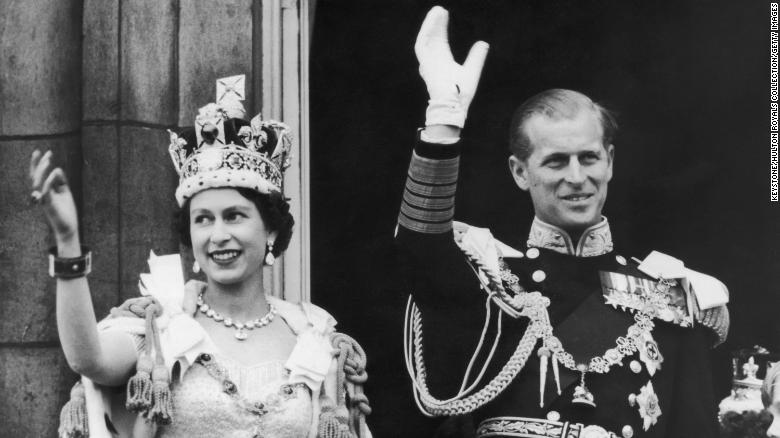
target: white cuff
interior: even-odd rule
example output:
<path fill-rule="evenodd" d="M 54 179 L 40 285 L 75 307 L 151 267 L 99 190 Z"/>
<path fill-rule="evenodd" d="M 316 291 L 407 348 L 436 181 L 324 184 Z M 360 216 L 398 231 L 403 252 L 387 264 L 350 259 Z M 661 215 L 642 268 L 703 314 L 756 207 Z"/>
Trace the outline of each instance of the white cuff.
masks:
<path fill-rule="evenodd" d="M 430 99 L 426 112 L 426 126 L 437 125 L 449 125 L 463 128 L 466 120 L 466 109 L 456 100 L 438 100 Z"/>
<path fill-rule="evenodd" d="M 441 144 L 448 145 L 457 143 L 460 139 L 460 137 L 439 137 L 435 138 L 430 136 L 426 134 L 424 130 L 420 132 L 420 139 L 424 142 L 434 144 Z"/>

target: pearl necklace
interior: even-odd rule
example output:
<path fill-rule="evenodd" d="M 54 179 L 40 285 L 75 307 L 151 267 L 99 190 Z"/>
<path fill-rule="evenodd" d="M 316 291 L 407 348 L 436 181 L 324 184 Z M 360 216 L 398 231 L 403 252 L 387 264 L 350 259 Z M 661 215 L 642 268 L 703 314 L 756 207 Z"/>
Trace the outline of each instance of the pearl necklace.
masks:
<path fill-rule="evenodd" d="M 203 293 L 201 292 L 198 297 L 197 302 L 198 307 L 201 313 L 217 322 L 221 322 L 227 327 L 232 327 L 236 329 L 235 338 L 240 341 L 247 339 L 248 335 L 247 330 L 252 330 L 256 328 L 261 328 L 271 323 L 275 317 L 277 310 L 273 305 L 269 303 L 269 311 L 261 317 L 244 323 L 235 322 L 230 318 L 226 318 L 216 311 L 203 301 Z"/>

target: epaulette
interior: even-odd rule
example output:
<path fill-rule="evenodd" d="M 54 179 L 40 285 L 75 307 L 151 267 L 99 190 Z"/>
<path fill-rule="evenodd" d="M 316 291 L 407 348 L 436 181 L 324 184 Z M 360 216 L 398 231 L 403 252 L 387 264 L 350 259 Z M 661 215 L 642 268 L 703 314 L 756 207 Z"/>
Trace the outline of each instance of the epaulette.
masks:
<path fill-rule="evenodd" d="M 680 279 L 687 291 L 693 295 L 699 308 L 703 310 L 725 305 L 729 300 L 729 295 L 727 287 L 717 279 L 711 276 L 686 268 L 683 261 L 657 251 L 653 251 L 639 264 L 638 269 L 654 279 Z"/>
<path fill-rule="evenodd" d="M 729 295 L 728 288 L 719 280 L 712 276 L 695 271 L 686 267 L 682 261 L 657 251 L 653 251 L 641 262 L 637 268 L 654 279 L 674 279 L 678 281 L 692 305 L 692 312 L 695 320 L 712 330 L 718 337 L 716 345 L 724 342 L 728 334 L 730 323 L 729 314 L 726 305 L 729 301 Z"/>
<path fill-rule="evenodd" d="M 500 268 L 500 259 L 511 258 L 522 258 L 525 254 L 494 238 L 489 229 L 474 227 L 461 222 L 453 221 L 453 231 L 455 242 L 459 248 L 463 251 L 480 281 L 485 292 L 493 295 L 493 301 L 505 312 L 516 319 L 520 313 L 512 306 L 508 304 L 511 300 L 504 288 Z"/>
<path fill-rule="evenodd" d="M 725 285 L 714 277 L 686 268 L 682 261 L 654 250 L 643 260 L 632 258 L 637 264 L 634 269 L 635 274 L 623 272 L 601 272 L 601 282 L 606 304 L 629 311 L 645 310 L 655 318 L 685 327 L 693 327 L 697 321 L 714 332 L 718 339 L 715 345 L 724 342 L 728 334 L 730 322 L 727 305 L 729 298 L 728 290 Z"/>

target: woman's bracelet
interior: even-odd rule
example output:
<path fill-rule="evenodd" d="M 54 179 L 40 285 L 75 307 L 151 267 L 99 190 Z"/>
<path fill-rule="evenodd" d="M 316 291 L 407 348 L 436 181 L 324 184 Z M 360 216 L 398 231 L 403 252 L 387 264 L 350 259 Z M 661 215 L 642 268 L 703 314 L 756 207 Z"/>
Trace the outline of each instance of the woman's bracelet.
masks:
<path fill-rule="evenodd" d="M 49 251 L 49 275 L 54 278 L 65 279 L 72 279 L 87 276 L 91 271 L 91 252 L 88 247 L 81 245 L 81 255 L 77 257 L 67 258 L 57 256 L 57 247 L 52 247 Z"/>

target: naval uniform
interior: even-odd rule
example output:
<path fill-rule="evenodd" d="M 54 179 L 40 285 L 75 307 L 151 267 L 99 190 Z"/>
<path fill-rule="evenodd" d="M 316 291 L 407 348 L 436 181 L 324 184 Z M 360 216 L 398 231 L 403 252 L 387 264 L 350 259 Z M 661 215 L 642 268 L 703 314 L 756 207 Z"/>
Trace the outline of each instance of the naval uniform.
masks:
<path fill-rule="evenodd" d="M 608 286 L 618 289 L 640 284 L 651 290 L 658 282 L 637 269 L 637 263 L 615 250 L 606 218 L 584 232 L 578 242 L 572 242 L 566 232 L 535 218 L 526 244 L 510 248 L 492 239 L 487 229 L 475 234 L 487 237 L 490 249 L 499 246 L 500 282 L 508 291 L 511 282 L 519 295 L 536 291 L 550 300 L 546 309 L 552 332 L 576 363 L 588 365 L 593 357 L 603 357 L 608 350 L 624 349 L 624 354 L 604 372 L 585 372 L 569 369 L 559 362 L 555 373 L 550 355 L 538 353 L 542 341 L 534 339 L 531 355 L 519 353 L 530 318 L 514 317 L 491 296 L 490 280 L 479 267 L 496 266 L 495 261 L 478 259 L 485 254 L 466 254 L 453 238 L 454 199 L 459 158 L 457 146 L 441 146 L 418 141 L 411 163 L 399 219 L 397 241 L 410 268 L 408 272 L 417 319 L 407 315 L 409 333 L 418 330 L 419 339 L 409 341 L 407 361 L 418 377 L 422 373 L 426 393 L 439 401 L 451 397 L 480 377 L 470 394 L 499 381 L 475 399 L 446 405 L 449 409 L 420 409 L 436 416 L 471 414 L 477 437 L 584 438 L 632 437 L 679 438 L 718 437 L 718 428 L 708 352 L 714 342 L 713 332 L 702 326 L 655 313 L 645 346 L 625 349 L 627 334 L 636 321 L 637 311 L 606 303 Z M 588 394 L 578 400 L 591 400 L 595 405 L 573 402 L 577 391 L 584 388 Z M 466 385 L 461 385 L 471 362 Z"/>

